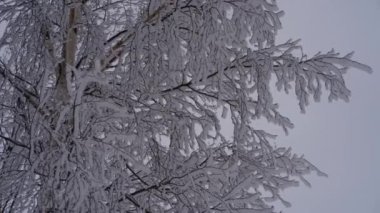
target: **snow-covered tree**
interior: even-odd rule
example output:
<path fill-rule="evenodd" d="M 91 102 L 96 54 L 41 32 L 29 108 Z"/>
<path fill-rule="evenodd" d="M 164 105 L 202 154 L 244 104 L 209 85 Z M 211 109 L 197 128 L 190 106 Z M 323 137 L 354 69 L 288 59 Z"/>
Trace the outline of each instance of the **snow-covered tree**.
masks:
<path fill-rule="evenodd" d="M 277 45 L 275 37 L 281 26 L 279 18 L 283 14 L 272 0 L 0 0 L 0 202 L 1 212 L 261 212 L 275 212 L 271 202 L 279 200 L 288 205 L 279 194 L 282 189 L 297 185 L 301 181 L 308 184 L 303 175 L 313 172 L 325 175 L 302 157 L 291 153 L 290 148 L 273 146 L 274 136 L 256 125 L 257 120 L 263 119 L 282 127 L 286 133 L 293 125 L 290 120 L 279 112 L 279 107 L 272 95 L 272 81 L 280 92 L 295 92 L 303 112 L 311 97 L 318 102 L 324 90 L 330 100 L 348 100 L 350 92 L 345 86 L 343 75 L 349 67 L 370 70 L 367 66 L 351 60 L 352 53 L 342 57 L 333 51 L 309 57 L 303 54 L 297 40 Z M 223 118 L 230 122 L 234 132 L 231 138 L 220 130 Z"/>

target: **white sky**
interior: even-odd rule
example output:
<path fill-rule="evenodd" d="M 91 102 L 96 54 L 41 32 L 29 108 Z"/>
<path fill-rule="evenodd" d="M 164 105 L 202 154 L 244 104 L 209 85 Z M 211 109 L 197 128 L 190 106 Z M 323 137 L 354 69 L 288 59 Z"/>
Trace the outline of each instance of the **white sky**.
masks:
<path fill-rule="evenodd" d="M 375 73 L 371 74 L 351 69 L 346 76 L 348 87 L 353 91 L 350 103 L 340 102 L 328 103 L 325 95 L 321 103 L 311 104 L 305 114 L 301 114 L 293 96 L 280 96 L 280 111 L 289 116 L 295 125 L 289 136 L 280 136 L 276 142 L 277 146 L 292 146 L 295 153 L 305 154 L 305 157 L 329 175 L 328 179 L 311 175 L 307 179 L 313 184 L 311 189 L 305 186 L 284 190 L 284 198 L 292 203 L 292 208 L 282 208 L 284 213 L 376 213 L 380 212 L 380 143 L 379 139 L 380 125 L 380 74 L 380 0 L 284 0 L 278 2 L 279 6 L 287 14 L 282 18 L 283 28 L 278 38 L 280 41 L 301 38 L 304 52 L 311 56 L 320 51 L 327 51 L 333 48 L 344 55 L 349 52 L 355 51 L 354 59 L 371 66 Z"/>

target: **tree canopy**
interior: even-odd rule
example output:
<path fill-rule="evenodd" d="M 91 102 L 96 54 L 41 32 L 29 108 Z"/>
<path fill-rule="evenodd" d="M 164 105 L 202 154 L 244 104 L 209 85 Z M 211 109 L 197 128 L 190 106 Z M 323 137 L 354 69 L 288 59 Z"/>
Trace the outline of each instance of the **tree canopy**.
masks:
<path fill-rule="evenodd" d="M 1 0 L 0 5 L 0 77 L 0 205 L 2 212 L 210 212 L 276 212 L 271 203 L 277 200 L 289 205 L 280 195 L 280 190 L 297 185 L 301 181 L 308 185 L 303 175 L 315 172 L 319 175 L 325 175 L 303 157 L 292 153 L 290 148 L 273 146 L 274 135 L 254 125 L 260 118 L 279 126 L 286 132 L 293 127 L 292 122 L 280 112 L 271 90 L 295 92 L 302 112 L 311 100 L 319 101 L 324 90 L 330 100 L 349 99 L 350 94 L 342 75 L 351 67 L 369 71 L 370 67 L 351 60 L 352 54 L 341 56 L 333 51 L 308 57 L 302 53 L 298 40 L 278 44 L 274 38 L 281 27 L 280 18 L 283 14 L 274 0 L 49 0 Z M 221 130 L 222 119 L 230 121 L 233 135 L 230 139 Z M 275 88 L 271 88 L 271 82 L 275 82 Z"/>

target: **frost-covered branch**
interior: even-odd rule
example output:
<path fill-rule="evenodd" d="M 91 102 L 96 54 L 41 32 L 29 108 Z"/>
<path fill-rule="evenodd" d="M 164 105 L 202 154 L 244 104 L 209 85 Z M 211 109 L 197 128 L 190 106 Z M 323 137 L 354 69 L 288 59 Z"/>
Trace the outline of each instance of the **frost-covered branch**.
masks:
<path fill-rule="evenodd" d="M 280 111 L 280 107 L 272 95 L 272 81 L 280 91 L 295 92 L 302 111 L 309 103 L 309 95 L 318 101 L 326 91 L 330 100 L 348 100 L 350 93 L 342 77 L 349 67 L 370 71 L 369 67 L 352 60 L 350 54 L 342 57 L 333 51 L 308 58 L 302 53 L 298 41 L 289 41 L 282 44 L 275 44 L 276 32 L 281 28 L 280 17 L 283 13 L 272 0 L 225 1 L 179 0 L 120 0 L 77 1 L 8 0 L 0 2 L 0 23 L 6 27 L 0 38 L 0 190 L 0 204 L 3 212 L 27 211 L 122 212 L 233 212 L 276 212 L 271 203 L 279 199 L 286 207 L 290 204 L 281 196 L 281 190 L 298 185 L 299 181 L 309 185 L 304 176 L 312 172 L 324 176 L 322 172 L 304 158 L 292 153 L 290 148 L 274 147 L 275 136 L 256 127 L 256 120 L 263 119 L 281 127 L 287 132 L 294 124 Z M 222 121 L 229 121 L 233 134 L 230 138 L 221 129 Z"/>

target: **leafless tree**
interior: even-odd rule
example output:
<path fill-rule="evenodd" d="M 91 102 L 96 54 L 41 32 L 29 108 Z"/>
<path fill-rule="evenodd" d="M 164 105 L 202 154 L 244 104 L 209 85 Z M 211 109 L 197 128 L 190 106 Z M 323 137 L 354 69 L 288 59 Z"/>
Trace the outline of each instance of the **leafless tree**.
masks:
<path fill-rule="evenodd" d="M 319 101 L 322 91 L 326 91 L 330 100 L 340 99 L 348 100 L 350 93 L 346 87 L 342 76 L 349 67 L 371 70 L 366 66 L 351 60 L 351 54 L 342 57 L 333 51 L 308 58 L 303 55 L 297 40 L 276 45 L 275 36 L 281 26 L 279 17 L 284 13 L 277 8 L 274 0 L 62 0 L 0 0 L 0 24 L 3 28 L 0 39 L 0 200 L 1 212 L 259 212 L 275 212 L 270 202 L 279 200 L 288 205 L 280 196 L 280 189 L 298 185 L 299 180 L 307 183 L 303 176 L 313 171 L 321 175 L 325 175 L 302 157 L 291 153 L 290 148 L 273 147 L 273 135 L 254 126 L 257 119 L 264 119 L 280 126 L 287 132 L 294 124 L 278 111 L 278 105 L 272 97 L 270 82 L 274 81 L 278 90 L 288 92 L 295 91 L 302 111 L 309 102 L 309 95 Z M 234 137 L 228 138 L 221 130 L 221 119 L 230 120 Z"/>

